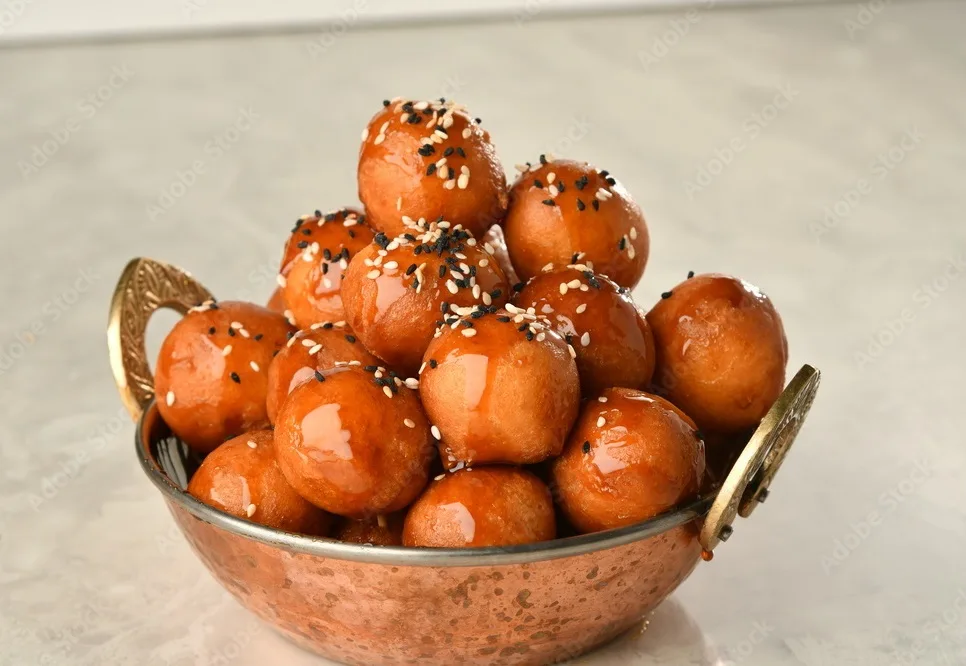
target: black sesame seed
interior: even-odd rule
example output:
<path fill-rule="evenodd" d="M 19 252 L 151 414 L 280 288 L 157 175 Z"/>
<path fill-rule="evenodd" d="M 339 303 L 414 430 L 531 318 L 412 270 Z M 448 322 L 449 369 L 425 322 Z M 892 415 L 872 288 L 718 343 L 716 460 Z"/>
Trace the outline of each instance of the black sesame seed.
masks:
<path fill-rule="evenodd" d="M 524 282 L 519 282 L 513 285 L 513 291 L 518 293 L 518 292 L 522 291 L 525 286 L 526 286 Z"/>
<path fill-rule="evenodd" d="M 575 187 L 579 190 L 583 190 L 589 182 L 588 177 L 585 175 L 579 179 L 575 181 Z"/>
<path fill-rule="evenodd" d="M 603 170 L 599 172 L 599 174 L 600 176 L 605 178 L 610 175 L 608 170 Z"/>
<path fill-rule="evenodd" d="M 430 368 L 434 369 L 438 366 L 438 362 L 434 359 L 430 359 L 429 364 Z"/>
<path fill-rule="evenodd" d="M 295 334 L 296 333 L 292 331 L 288 331 L 286 335 L 287 340 L 288 339 L 291 339 Z"/>
<path fill-rule="evenodd" d="M 214 335 L 216 332 L 216 328 L 214 327 L 210 327 L 208 332 L 210 333 L 208 334 Z"/>
<path fill-rule="evenodd" d="M 234 329 L 230 327 L 229 327 L 228 331 L 228 335 L 231 337 L 235 337 L 236 334 Z"/>
<path fill-rule="evenodd" d="M 671 297 L 673 292 L 672 291 L 662 292 L 661 297 L 662 299 L 666 299 Z"/>
<path fill-rule="evenodd" d="M 453 147 L 449 147 L 445 149 L 443 153 L 444 157 L 448 157 L 454 153 L 454 149 Z"/>
<path fill-rule="evenodd" d="M 347 232 L 350 238 L 355 238 L 355 233 L 353 230 L 349 229 Z"/>
<path fill-rule="evenodd" d="M 257 341 L 261 341 L 263 338 L 263 334 L 259 334 L 261 333 L 254 335 L 254 340 Z"/>
<path fill-rule="evenodd" d="M 583 201 L 579 198 L 577 198 L 576 202 L 578 210 L 580 211 L 584 211 L 586 207 L 586 206 Z"/>
<path fill-rule="evenodd" d="M 405 233 L 403 237 L 407 240 L 411 242 L 415 242 L 417 240 L 416 237 L 409 233 Z"/>
<path fill-rule="evenodd" d="M 412 113 L 407 119 L 407 123 L 412 124 L 416 124 L 421 122 L 422 120 L 420 116 L 415 113 Z"/>
<path fill-rule="evenodd" d="M 402 106 L 403 110 L 408 112 L 413 110 L 413 103 L 410 101 L 406 101 Z"/>
<path fill-rule="evenodd" d="M 620 287 L 618 291 L 622 295 L 627 293 L 631 290 L 629 288 L 625 287 Z"/>
<path fill-rule="evenodd" d="M 688 280 L 689 279 L 693 278 L 695 274 L 694 271 L 689 271 L 687 275 Z"/>
<path fill-rule="evenodd" d="M 533 185 L 538 188 L 543 189 L 544 185 L 542 181 L 538 179 L 535 179 Z"/>
<path fill-rule="evenodd" d="M 575 264 L 578 262 L 579 258 L 579 253 L 575 253 L 571 256 L 571 260 L 570 262 L 571 264 Z"/>
<path fill-rule="evenodd" d="M 545 154 L 542 154 L 539 156 L 539 160 L 542 165 L 546 165 L 547 164 L 547 160 Z"/>
<path fill-rule="evenodd" d="M 422 245 L 418 245 L 414 247 L 413 251 L 414 255 L 419 255 L 423 251 L 423 247 Z"/>
<path fill-rule="evenodd" d="M 327 263 L 322 263 L 322 269 L 323 275 L 327 274 L 329 269 L 329 264 Z"/>
<path fill-rule="evenodd" d="M 459 323 L 465 328 L 473 328 L 473 324 L 469 321 L 467 320 L 463 320 Z"/>
<path fill-rule="evenodd" d="M 420 283 L 417 277 L 413 280 L 412 287 L 414 289 L 418 289 L 420 284 Z"/>
<path fill-rule="evenodd" d="M 458 147 L 457 146 L 456 151 L 458 155 L 464 158 L 466 157 L 466 153 L 462 147 Z"/>
<path fill-rule="evenodd" d="M 448 311 L 449 305 L 449 304 L 445 301 L 441 303 L 440 308 L 441 312 L 444 314 Z"/>
<path fill-rule="evenodd" d="M 700 429 L 695 431 L 695 435 L 697 439 L 702 440 L 704 440 L 704 436 L 703 432 Z"/>
<path fill-rule="evenodd" d="M 521 332 L 525 331 L 529 328 L 529 324 L 528 323 L 524 323 L 519 326 L 517 330 Z"/>
<path fill-rule="evenodd" d="M 235 372 L 231 372 L 230 375 L 231 380 L 235 382 L 240 384 L 240 379 L 239 375 Z"/>
<path fill-rule="evenodd" d="M 391 242 L 384 232 L 380 232 L 374 236 L 374 242 L 378 245 L 383 249 Z"/>
<path fill-rule="evenodd" d="M 448 179 L 451 180 L 455 178 L 456 174 L 455 170 L 451 167 L 447 167 L 448 169 Z"/>
<path fill-rule="evenodd" d="M 378 371 L 378 366 L 372 365 L 365 365 L 363 369 L 367 372 L 374 373 L 377 369 Z"/>
<path fill-rule="evenodd" d="M 387 107 L 391 104 L 390 100 L 385 99 L 387 100 L 383 100 L 383 103 L 384 107 Z"/>
<path fill-rule="evenodd" d="M 314 374 L 316 380 L 320 382 L 324 382 L 325 381 L 325 377 L 324 376 L 320 371 L 316 370 Z"/>
<path fill-rule="evenodd" d="M 535 337 L 534 333 L 531 331 L 527 331 L 526 336 L 527 341 L 532 341 Z"/>
<path fill-rule="evenodd" d="M 558 191 L 562 193 L 566 190 L 565 184 L 561 181 L 558 184 Z"/>
<path fill-rule="evenodd" d="M 303 229 L 301 229 L 301 233 L 305 235 L 311 235 L 311 229 L 307 228 Z"/>
<path fill-rule="evenodd" d="M 430 163 L 427 168 L 426 173 L 427 176 L 431 176 L 436 173 L 437 166 L 436 168 L 436 163 Z"/>
<path fill-rule="evenodd" d="M 309 246 L 308 242 L 303 240 L 298 242 L 297 245 L 298 248 L 303 249 Z"/>
<path fill-rule="evenodd" d="M 590 453 L 591 449 L 591 445 L 589 441 L 584 441 L 582 449 L 585 454 Z"/>
<path fill-rule="evenodd" d="M 418 149 L 418 153 L 422 156 L 427 157 L 431 155 L 435 152 L 435 148 L 430 144 L 425 144 Z"/>
<path fill-rule="evenodd" d="M 331 322 L 325 322 L 322 326 L 323 329 L 328 330 L 332 329 L 335 325 Z"/>
<path fill-rule="evenodd" d="M 555 206 L 555 203 L 553 199 L 546 199 L 542 201 L 543 204 L 549 206 Z"/>
<path fill-rule="evenodd" d="M 280 350 L 281 349 L 275 349 L 273 352 L 272 356 L 273 358 L 279 354 Z"/>
<path fill-rule="evenodd" d="M 617 184 L 615 179 L 611 177 L 610 177 L 606 179 L 606 181 L 609 185 L 613 186 Z"/>
<path fill-rule="evenodd" d="M 327 248 L 323 250 L 323 258 L 327 261 L 331 260 L 332 256 L 331 251 Z"/>
<path fill-rule="evenodd" d="M 490 293 L 491 298 L 495 299 L 500 297 L 502 294 L 502 290 L 498 288 L 493 290 Z"/>
<path fill-rule="evenodd" d="M 474 319 L 478 319 L 485 315 L 487 311 L 478 309 L 473 311 L 470 315 L 470 317 Z"/>
<path fill-rule="evenodd" d="M 622 237 L 618 244 L 619 249 L 622 251 L 626 249 L 627 241 L 626 235 L 625 237 Z"/>
<path fill-rule="evenodd" d="M 345 339 L 350 343 L 354 343 L 356 342 L 356 338 L 354 336 L 350 335 L 344 335 Z"/>
<path fill-rule="evenodd" d="M 474 119 L 476 124 L 480 124 L 482 123 L 482 119 L 478 117 Z"/>
<path fill-rule="evenodd" d="M 438 273 L 440 278 L 443 278 L 446 274 L 447 270 L 446 265 L 440 265 Z"/>
<path fill-rule="evenodd" d="M 329 213 L 324 216 L 324 222 L 331 222 L 335 220 L 337 216 L 335 213 Z"/>
<path fill-rule="evenodd" d="M 592 205 L 595 211 L 599 211 L 600 204 L 599 200 L 595 199 L 592 201 Z"/>
<path fill-rule="evenodd" d="M 407 269 L 405 273 L 407 276 L 412 274 L 417 269 L 417 265 L 413 262 Z"/>
<path fill-rule="evenodd" d="M 497 321 L 504 323 L 510 322 L 511 318 L 507 316 L 499 316 L 498 318 L 497 316 Z"/>

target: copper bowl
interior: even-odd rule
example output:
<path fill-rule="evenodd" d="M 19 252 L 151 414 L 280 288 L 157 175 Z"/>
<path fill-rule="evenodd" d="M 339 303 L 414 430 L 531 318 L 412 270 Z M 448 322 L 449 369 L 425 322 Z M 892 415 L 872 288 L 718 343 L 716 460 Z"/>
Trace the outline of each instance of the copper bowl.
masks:
<path fill-rule="evenodd" d="M 172 266 L 147 259 L 135 259 L 124 270 L 114 295 L 108 332 L 111 360 L 122 399 L 139 423 L 134 444 L 143 470 L 161 492 L 182 533 L 217 580 L 247 608 L 298 645 L 334 661 L 369 666 L 412 664 L 449 666 L 453 664 L 522 665 L 549 664 L 569 660 L 615 638 L 641 620 L 686 579 L 701 558 L 709 559 L 714 548 L 729 537 L 737 514 L 746 518 L 763 499 L 813 400 L 819 381 L 819 372 L 807 365 L 796 375 L 748 443 L 727 477 L 714 493 L 640 524 L 616 530 L 509 548 L 439 549 L 365 546 L 283 532 L 236 518 L 202 503 L 186 493 L 187 482 L 200 460 L 169 431 L 153 402 L 153 382 L 143 343 L 147 322 L 153 312 L 164 306 L 183 312 L 212 296 L 188 274 Z"/>

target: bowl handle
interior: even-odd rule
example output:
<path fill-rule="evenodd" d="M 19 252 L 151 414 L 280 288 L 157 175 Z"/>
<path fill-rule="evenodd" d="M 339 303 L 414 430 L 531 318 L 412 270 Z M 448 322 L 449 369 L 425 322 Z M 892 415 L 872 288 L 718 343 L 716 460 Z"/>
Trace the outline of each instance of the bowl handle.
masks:
<path fill-rule="evenodd" d="M 768 496 L 768 489 L 775 475 L 783 462 L 811 407 L 820 382 L 820 371 L 809 365 L 804 365 L 783 391 L 753 434 L 720 488 L 707 516 L 699 537 L 702 546 L 709 555 L 718 544 L 731 536 L 736 516 L 748 517 Z"/>
<path fill-rule="evenodd" d="M 145 333 L 151 315 L 160 308 L 172 309 L 184 315 L 193 307 L 214 299 L 210 292 L 187 272 L 175 266 L 147 258 L 135 258 L 129 262 L 120 276 L 111 301 L 107 333 L 110 362 L 121 400 L 136 421 L 154 396 L 154 380 L 145 345 Z"/>

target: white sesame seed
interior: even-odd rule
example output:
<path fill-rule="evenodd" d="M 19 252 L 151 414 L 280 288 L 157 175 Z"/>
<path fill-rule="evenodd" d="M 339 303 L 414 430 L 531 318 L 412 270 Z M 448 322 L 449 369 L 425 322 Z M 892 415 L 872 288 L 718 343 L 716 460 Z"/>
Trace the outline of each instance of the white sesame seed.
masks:
<path fill-rule="evenodd" d="M 548 191 L 551 197 L 557 197 L 559 194 L 559 190 L 554 185 L 550 185 L 548 189 Z"/>
<path fill-rule="evenodd" d="M 567 283 L 560 283 L 559 288 L 559 293 L 562 295 L 566 295 L 568 291 L 568 287 Z"/>
<path fill-rule="evenodd" d="M 589 291 L 589 286 L 585 284 L 581 284 L 580 289 L 580 291 L 585 292 Z"/>
<path fill-rule="evenodd" d="M 469 179 L 468 174 L 464 173 L 458 177 L 457 181 L 457 185 L 459 189 L 466 189 L 468 185 Z"/>
<path fill-rule="evenodd" d="M 282 275 L 283 274 L 278 274 L 276 278 L 276 282 L 280 287 L 285 288 L 287 283 L 287 281 L 286 276 Z"/>
<path fill-rule="evenodd" d="M 286 309 L 283 313 L 283 315 L 290 324 L 294 326 L 296 323 L 294 315 L 290 309 Z"/>
<path fill-rule="evenodd" d="M 536 339 L 538 342 L 542 342 L 545 340 L 546 336 L 545 332 L 541 332 L 537 334 Z"/>
<path fill-rule="evenodd" d="M 383 391 L 385 395 L 389 398 L 393 398 L 393 394 L 392 391 L 389 386 L 383 386 Z"/>
<path fill-rule="evenodd" d="M 407 378 L 404 383 L 405 383 L 406 387 L 414 390 L 419 388 L 419 380 L 415 378 Z"/>
<path fill-rule="evenodd" d="M 306 347 L 314 347 L 316 344 L 316 342 L 310 339 L 306 338 L 304 339 L 303 339 L 301 344 Z"/>
<path fill-rule="evenodd" d="M 318 353 L 323 347 L 324 346 L 320 344 L 316 344 L 308 350 L 310 355 L 314 355 Z"/>
<path fill-rule="evenodd" d="M 226 356 L 230 354 L 232 350 L 232 344 L 231 346 L 230 344 L 225 346 L 222 350 L 222 356 Z"/>
<path fill-rule="evenodd" d="M 606 420 L 604 416 L 599 416 L 596 422 L 596 427 L 601 427 L 606 424 Z"/>
<path fill-rule="evenodd" d="M 247 444 L 249 448 L 255 449 L 256 447 L 257 449 L 257 443 L 252 440 L 248 440 Z"/>
<path fill-rule="evenodd" d="M 366 141 L 369 135 L 369 130 L 367 126 L 366 128 L 364 128 L 361 135 L 361 139 L 362 141 Z"/>
<path fill-rule="evenodd" d="M 323 286 L 327 289 L 331 289 L 333 285 L 331 281 L 328 277 L 324 277 L 323 280 Z"/>
<path fill-rule="evenodd" d="M 258 372 L 259 372 L 260 368 L 258 364 L 254 361 L 250 361 L 250 366 L 253 371 Z"/>
<path fill-rule="evenodd" d="M 431 428 L 431 433 L 433 437 L 437 440 L 441 440 L 441 435 L 439 430 L 437 426 L 435 425 L 434 424 Z"/>
<path fill-rule="evenodd" d="M 354 361 L 349 361 L 347 365 L 352 366 L 361 366 L 361 362 L 357 360 L 352 360 Z"/>
<path fill-rule="evenodd" d="M 453 189 L 456 187 L 457 181 L 453 180 L 447 180 L 444 184 L 444 189 L 448 189 L 449 190 Z"/>
<path fill-rule="evenodd" d="M 554 263 L 549 263 L 542 267 L 541 272 L 547 272 L 552 271 L 554 267 Z"/>
<path fill-rule="evenodd" d="M 440 159 L 435 163 L 435 164 L 438 169 L 441 168 L 447 164 L 448 158 L 444 157 Z"/>
<path fill-rule="evenodd" d="M 458 294 L 458 288 L 452 278 L 445 283 L 448 291 L 452 294 Z"/>
<path fill-rule="evenodd" d="M 606 201 L 607 197 L 604 190 L 603 189 L 599 189 L 595 194 L 595 198 L 601 201 Z"/>
<path fill-rule="evenodd" d="M 233 329 L 240 329 L 244 327 L 243 324 L 240 323 L 236 321 L 234 321 L 230 323 L 230 328 Z"/>
<path fill-rule="evenodd" d="M 475 328 L 465 328 L 462 330 L 462 334 L 466 337 L 471 337 L 475 336 L 477 332 Z"/>
<path fill-rule="evenodd" d="M 407 418 L 405 419 L 404 420 L 404 425 L 409 428 L 415 428 L 415 422 L 411 419 Z"/>
<path fill-rule="evenodd" d="M 488 242 L 484 242 L 483 246 L 485 251 L 489 254 L 494 254 L 494 249 L 492 245 Z"/>
<path fill-rule="evenodd" d="M 472 289 L 472 292 L 474 299 L 478 299 L 481 297 L 482 291 L 482 290 L 479 284 L 475 284 Z"/>
<path fill-rule="evenodd" d="M 367 278 L 371 279 L 375 279 L 379 277 L 381 273 L 378 269 L 374 269 L 374 270 L 368 272 L 367 274 Z"/>
<path fill-rule="evenodd" d="M 631 227 L 629 231 L 629 236 L 631 240 L 636 240 L 638 233 L 636 229 L 637 228 Z"/>
<path fill-rule="evenodd" d="M 586 332 L 581 336 L 580 340 L 581 346 L 585 347 L 589 346 L 590 342 L 590 333 Z"/>
<path fill-rule="evenodd" d="M 472 134 L 472 132 L 470 128 L 465 128 L 462 133 L 462 138 L 465 139 L 469 139 Z"/>
<path fill-rule="evenodd" d="M 572 345 L 568 344 L 568 350 L 572 358 L 576 358 L 576 352 Z"/>
<path fill-rule="evenodd" d="M 385 263 L 383 267 L 385 269 L 396 269 L 398 266 L 398 262 L 394 261 L 390 261 L 386 263 Z"/>
<path fill-rule="evenodd" d="M 555 172 L 550 172 L 547 176 L 547 180 L 548 184 L 552 184 L 555 180 L 556 176 Z"/>
<path fill-rule="evenodd" d="M 386 251 L 393 251 L 399 248 L 400 244 L 398 240 L 393 240 L 393 241 L 389 243 L 386 247 Z"/>
<path fill-rule="evenodd" d="M 389 121 L 385 121 L 382 125 L 380 129 L 380 133 L 384 133 L 388 128 L 390 123 Z"/>
<path fill-rule="evenodd" d="M 598 402 L 602 403 L 606 403 L 608 401 L 607 397 L 601 396 L 598 398 Z"/>
<path fill-rule="evenodd" d="M 397 210 L 401 210 L 402 202 L 402 198 L 401 196 L 397 198 L 396 206 Z"/>
<path fill-rule="evenodd" d="M 579 304 L 576 309 L 576 313 L 580 314 L 586 311 L 587 306 L 585 305 L 587 304 Z"/>
<path fill-rule="evenodd" d="M 173 391 L 168 391 L 166 397 L 166 403 L 168 407 L 172 406 L 175 402 L 175 395 Z"/>
<path fill-rule="evenodd" d="M 434 481 L 440 481 L 444 479 L 446 477 L 446 473 L 444 473 L 434 477 Z"/>
<path fill-rule="evenodd" d="M 374 141 L 374 145 L 378 145 L 382 143 L 385 139 L 385 135 L 383 134 L 379 134 Z"/>
<path fill-rule="evenodd" d="M 254 504 L 249 504 L 246 509 L 246 513 L 248 517 L 252 517 L 256 511 L 256 505 Z"/>
<path fill-rule="evenodd" d="M 492 304 L 492 298 L 489 293 L 483 291 L 482 296 L 482 301 L 484 305 L 488 306 Z"/>
<path fill-rule="evenodd" d="M 628 255 L 629 259 L 634 259 L 635 255 L 636 255 L 636 251 L 633 245 L 629 245 L 628 248 Z"/>
<path fill-rule="evenodd" d="M 478 262 L 479 267 L 484 267 L 488 266 L 489 262 L 489 260 L 485 258 L 483 258 Z"/>

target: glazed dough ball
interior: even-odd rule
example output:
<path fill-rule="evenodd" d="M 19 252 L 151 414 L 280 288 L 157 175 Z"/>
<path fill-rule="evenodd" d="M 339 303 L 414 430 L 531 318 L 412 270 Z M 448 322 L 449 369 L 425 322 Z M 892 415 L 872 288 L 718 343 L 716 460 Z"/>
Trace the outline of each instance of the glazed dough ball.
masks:
<path fill-rule="evenodd" d="M 594 397 L 605 388 L 616 387 L 645 388 L 651 380 L 655 362 L 654 339 L 645 317 L 626 291 L 610 280 L 591 272 L 587 266 L 578 264 L 544 273 L 534 277 L 514 299 L 516 305 L 523 308 L 534 308 L 537 314 L 547 317 L 555 330 L 569 342 L 576 351 L 576 360 L 584 397 Z"/>
<path fill-rule="evenodd" d="M 194 309 L 175 325 L 162 344 L 155 370 L 155 391 L 161 415 L 174 434 L 199 453 L 208 453 L 226 440 L 245 432 L 270 426 L 266 410 L 267 372 L 275 352 L 284 345 L 292 328 L 283 316 L 255 304 L 231 301 L 218 303 L 209 302 Z"/>
<path fill-rule="evenodd" d="M 580 390 L 576 364 L 566 342 L 535 316 L 508 304 L 508 311 L 492 312 L 476 309 L 447 318 L 446 325 L 427 348 L 420 378 L 420 394 L 427 413 L 441 435 L 441 457 L 446 468 L 481 463 L 536 463 L 559 454 L 579 410 Z"/>
<path fill-rule="evenodd" d="M 431 483 L 428 489 L 413 505 L 407 514 L 403 536 L 404 546 L 415 547 L 458 548 L 508 546 L 553 540 L 556 534 L 556 524 L 551 494 L 546 485 L 531 473 L 515 467 L 494 466 L 466 469 L 447 474 Z"/>
<path fill-rule="evenodd" d="M 247 433 L 228 441 L 207 456 L 193 476 L 188 486 L 188 492 L 197 499 L 215 508 L 240 518 L 266 526 L 290 532 L 324 537 L 327 532 L 331 517 L 299 496 L 286 480 L 279 469 L 275 457 L 272 431 L 260 430 Z"/>
<path fill-rule="evenodd" d="M 351 329 L 343 323 L 321 322 L 295 333 L 275 357 L 269 367 L 266 406 L 269 420 L 274 423 L 278 412 L 287 397 L 297 386 L 314 379 L 316 370 L 325 370 L 341 365 L 377 366 L 379 362 L 357 340 Z"/>
<path fill-rule="evenodd" d="M 266 308 L 276 313 L 285 315 L 288 309 L 284 299 L 284 295 L 281 287 L 276 287 L 266 305 Z"/>
<path fill-rule="evenodd" d="M 596 272 L 607 276 L 622 287 L 633 288 L 644 273 L 649 251 L 649 234 L 641 210 L 621 184 L 610 175 L 587 164 L 566 160 L 547 160 L 541 155 L 541 163 L 532 166 L 517 179 L 510 191 L 510 204 L 504 227 L 510 257 L 517 272 L 525 280 L 537 275 L 548 265 L 558 268 L 577 262 L 591 265 Z"/>
<path fill-rule="evenodd" d="M 416 393 L 382 367 L 371 371 L 355 366 L 345 366 L 318 373 L 315 380 L 298 386 L 284 403 L 276 420 L 275 442 L 277 459 L 284 475 L 299 494 L 320 508 L 345 517 L 360 518 L 401 510 L 410 504 L 427 484 L 429 467 L 435 454 L 427 422 Z"/>
<path fill-rule="evenodd" d="M 342 276 L 352 257 L 372 241 L 374 234 L 365 223 L 365 216 L 359 211 L 352 209 L 342 209 L 324 214 L 303 217 L 298 221 L 286 246 L 278 279 L 288 311 L 300 328 L 306 328 L 315 323 L 327 321 L 340 321 L 345 319 L 341 294 Z"/>
<path fill-rule="evenodd" d="M 447 220 L 468 230 L 479 238 L 492 225 L 503 220 L 507 206 L 507 189 L 505 175 L 488 134 L 460 105 L 440 100 L 429 102 L 411 102 L 399 98 L 384 102 L 384 108 L 373 117 L 364 131 L 358 168 L 359 197 L 370 216 L 370 225 L 392 237 L 407 232 L 401 217 Z"/>
<path fill-rule="evenodd" d="M 662 297 L 647 316 L 655 337 L 657 364 L 654 380 L 659 392 L 690 415 L 703 430 L 725 433 L 737 432 L 757 425 L 783 390 L 788 353 L 786 338 L 780 317 L 769 299 L 755 286 L 728 275 L 710 274 L 687 279 Z"/>
<path fill-rule="evenodd" d="M 705 453 L 693 427 L 666 401 L 656 396 L 626 388 L 605 390 L 600 398 L 586 403 L 570 436 L 564 454 L 553 463 L 553 474 L 559 506 L 578 530 L 587 533 L 631 525 L 653 517 L 684 503 L 697 498 L 705 472 Z"/>
<path fill-rule="evenodd" d="M 409 375 L 415 374 L 422 360 L 422 356 L 444 314 L 453 308 L 476 305 L 500 306 L 508 299 L 509 286 L 496 261 L 468 232 L 444 222 L 425 225 L 391 241 L 385 235 L 378 235 L 375 243 L 361 251 L 351 263 L 346 273 L 343 292 L 347 321 L 367 348 L 391 367 Z"/>
<path fill-rule="evenodd" d="M 383 516 L 372 517 L 358 520 L 343 519 L 332 536 L 336 540 L 349 543 L 366 544 L 385 546 L 402 546 L 402 536 L 405 513 L 400 512 Z"/>
<path fill-rule="evenodd" d="M 518 285 L 521 281 L 513 266 L 507 249 L 505 237 L 502 227 L 498 225 L 493 225 L 486 233 L 482 239 L 485 249 L 493 256 L 503 272 L 509 284 L 514 285 Z M 522 288 L 522 283 L 518 288 Z"/>

